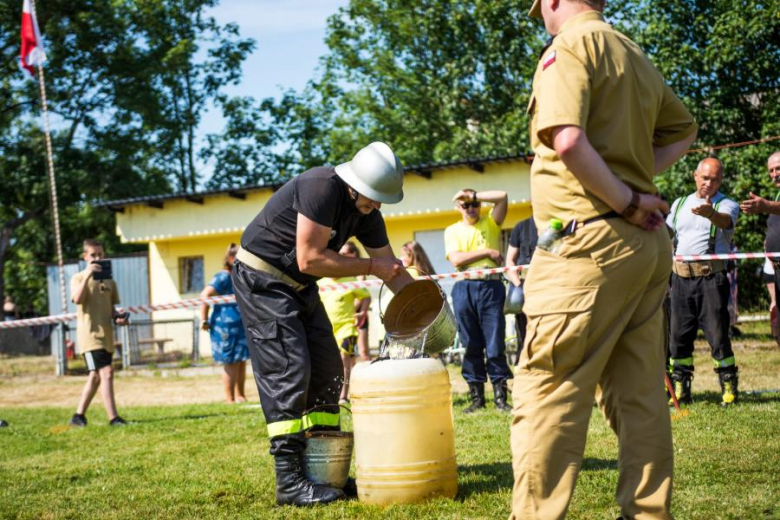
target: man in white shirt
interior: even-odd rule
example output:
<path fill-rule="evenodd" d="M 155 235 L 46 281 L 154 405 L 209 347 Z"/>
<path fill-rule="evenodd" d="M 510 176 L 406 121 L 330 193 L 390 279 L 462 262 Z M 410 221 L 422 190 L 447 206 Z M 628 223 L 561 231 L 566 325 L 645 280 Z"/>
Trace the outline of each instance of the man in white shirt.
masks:
<path fill-rule="evenodd" d="M 709 344 L 722 392 L 722 407 L 736 403 L 738 396 L 738 372 L 729 336 L 729 313 L 728 309 L 729 287 L 724 260 L 674 262 L 672 274 L 670 364 L 676 397 L 682 403 L 690 404 L 693 373 L 693 344 L 700 326 Z M 724 170 L 721 161 L 715 158 L 707 158 L 700 162 L 694 174 L 697 191 L 674 201 L 666 222 L 676 233 L 675 255 L 728 254 L 739 212 L 739 205 L 718 191 L 722 183 Z"/>

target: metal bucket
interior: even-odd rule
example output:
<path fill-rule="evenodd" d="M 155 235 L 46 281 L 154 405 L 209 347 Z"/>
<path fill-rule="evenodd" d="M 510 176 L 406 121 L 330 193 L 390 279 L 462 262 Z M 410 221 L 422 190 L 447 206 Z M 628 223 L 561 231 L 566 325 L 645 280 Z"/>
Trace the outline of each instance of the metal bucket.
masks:
<path fill-rule="evenodd" d="M 394 341 L 408 345 L 419 337 L 419 346 L 414 347 L 427 354 L 440 353 L 453 345 L 457 329 L 453 313 L 442 289 L 434 280 L 417 280 L 403 288 L 390 302 L 382 319 L 390 342 Z"/>
<path fill-rule="evenodd" d="M 354 436 L 352 432 L 334 431 L 315 431 L 306 433 L 306 447 L 303 453 L 303 459 L 304 471 L 307 478 L 314 483 L 342 489 L 346 483 L 349 475 L 354 441 Z"/>

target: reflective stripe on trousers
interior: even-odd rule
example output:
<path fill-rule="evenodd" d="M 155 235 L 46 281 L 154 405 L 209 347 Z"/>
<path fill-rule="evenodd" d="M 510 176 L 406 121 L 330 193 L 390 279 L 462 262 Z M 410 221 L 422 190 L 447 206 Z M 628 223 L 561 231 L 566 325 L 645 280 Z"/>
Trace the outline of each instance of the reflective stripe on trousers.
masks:
<path fill-rule="evenodd" d="M 340 414 L 321 412 L 314 412 L 304 415 L 302 419 L 296 419 L 274 422 L 267 425 L 268 434 L 269 438 L 284 435 L 295 434 L 316 426 L 335 427 L 340 427 Z"/>

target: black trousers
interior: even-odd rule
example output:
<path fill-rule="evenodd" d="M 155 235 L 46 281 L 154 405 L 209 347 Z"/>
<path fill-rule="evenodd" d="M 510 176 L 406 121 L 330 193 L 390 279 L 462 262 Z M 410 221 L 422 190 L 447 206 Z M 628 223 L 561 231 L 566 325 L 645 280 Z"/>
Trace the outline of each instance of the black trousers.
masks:
<path fill-rule="evenodd" d="M 232 280 L 236 298 L 246 332 L 253 371 L 267 425 L 272 455 L 288 455 L 302 452 L 305 448 L 305 429 L 336 429 L 340 426 L 338 400 L 343 382 L 343 367 L 330 322 L 319 296 L 316 283 L 298 292 L 289 285 L 264 272 L 252 269 L 239 261 L 234 261 Z"/>
<path fill-rule="evenodd" d="M 730 320 L 728 308 L 729 284 L 726 271 L 722 271 L 705 277 L 683 278 L 673 273 L 671 291 L 671 330 L 670 347 L 671 363 L 674 371 L 685 373 L 693 371 L 693 348 L 698 328 L 702 329 L 711 349 L 711 355 L 716 364 L 716 371 L 731 372 L 736 370 L 733 352 L 729 336 Z"/>
<path fill-rule="evenodd" d="M 780 295 L 780 261 L 774 261 L 779 259 L 773 259 L 774 275 L 775 296 Z M 780 344 L 780 326 L 777 326 L 775 332 L 776 336 L 775 338 L 777 343 Z"/>

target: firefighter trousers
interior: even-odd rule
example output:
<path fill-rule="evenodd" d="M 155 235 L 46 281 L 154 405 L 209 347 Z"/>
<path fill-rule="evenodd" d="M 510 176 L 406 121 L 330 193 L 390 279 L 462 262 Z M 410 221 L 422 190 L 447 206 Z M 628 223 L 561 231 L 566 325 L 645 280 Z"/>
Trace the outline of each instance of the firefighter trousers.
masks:
<path fill-rule="evenodd" d="M 671 288 L 671 316 L 670 369 L 681 374 L 693 372 L 693 363 L 694 341 L 700 326 L 709 344 L 716 371 L 736 373 L 735 357 L 729 336 L 730 322 L 728 303 L 730 289 L 726 271 L 721 271 L 708 276 L 685 278 L 673 274 Z"/>
<path fill-rule="evenodd" d="M 317 284 L 311 284 L 300 291 L 264 272 L 256 270 L 236 260 L 234 264 L 232 278 L 235 295 L 246 332 L 252 366 L 263 412 L 266 420 L 272 455 L 288 455 L 302 452 L 305 448 L 305 431 L 311 429 L 339 429 L 339 417 L 338 399 L 343 382 L 343 367 L 330 322 L 319 296 Z"/>

